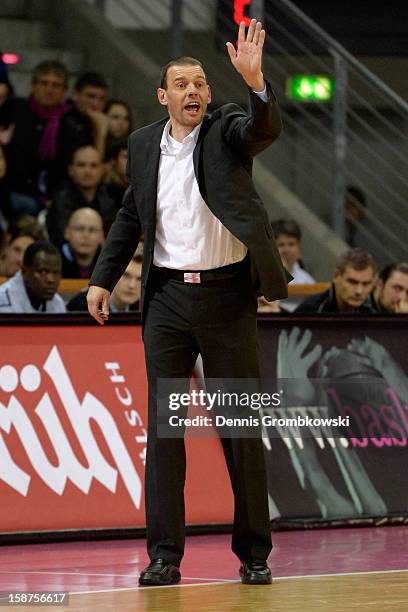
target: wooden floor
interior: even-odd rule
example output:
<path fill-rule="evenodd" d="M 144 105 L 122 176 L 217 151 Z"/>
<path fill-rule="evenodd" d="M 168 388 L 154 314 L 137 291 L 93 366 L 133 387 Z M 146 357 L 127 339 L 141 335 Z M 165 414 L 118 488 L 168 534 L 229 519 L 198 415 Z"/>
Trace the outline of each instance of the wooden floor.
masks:
<path fill-rule="evenodd" d="M 131 590 L 125 592 L 70 595 L 69 612 L 87 612 L 91 610 L 102 610 L 106 612 L 125 612 L 129 611 L 146 612 L 228 612 L 232 611 L 253 612 L 344 612 L 354 611 L 405 612 L 408 608 L 408 573 L 399 572 L 373 574 L 347 575 L 278 579 L 270 586 L 246 586 L 239 583 L 202 585 L 185 587 L 147 588 Z"/>
<path fill-rule="evenodd" d="M 125 612 L 129 610 L 140 612 L 227 612 L 231 611 L 284 612 L 408 612 L 408 527 L 337 529 L 274 533 L 275 547 L 270 559 L 274 580 L 271 586 L 247 586 L 240 583 L 237 576 L 238 564 L 230 550 L 228 536 L 197 536 L 188 538 L 185 560 L 182 565 L 182 584 L 170 587 L 137 588 L 138 574 L 146 563 L 145 541 L 135 540 L 6 546 L 0 547 L 0 593 L 11 591 L 70 591 L 69 607 L 21 606 L 0 605 L 0 612 L 7 610 L 48 611 L 58 609 L 73 612 Z"/>

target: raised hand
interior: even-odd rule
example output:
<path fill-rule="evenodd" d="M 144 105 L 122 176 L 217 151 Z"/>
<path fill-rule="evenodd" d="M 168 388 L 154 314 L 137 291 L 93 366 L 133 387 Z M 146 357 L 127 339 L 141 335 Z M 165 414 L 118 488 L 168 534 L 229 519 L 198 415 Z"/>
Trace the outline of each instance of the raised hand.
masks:
<path fill-rule="evenodd" d="M 245 22 L 241 21 L 238 32 L 237 50 L 231 42 L 226 43 L 228 52 L 232 63 L 234 67 L 241 75 L 249 87 L 256 91 L 262 91 L 264 88 L 264 82 L 262 70 L 262 51 L 265 39 L 265 31 L 262 27 L 262 23 L 253 18 L 250 23 L 246 37 L 245 36 Z"/>

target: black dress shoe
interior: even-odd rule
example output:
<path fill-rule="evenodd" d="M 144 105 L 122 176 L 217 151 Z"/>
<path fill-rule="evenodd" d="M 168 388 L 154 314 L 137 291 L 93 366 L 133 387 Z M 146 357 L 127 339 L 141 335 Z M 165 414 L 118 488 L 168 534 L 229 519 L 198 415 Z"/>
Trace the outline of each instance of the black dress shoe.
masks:
<path fill-rule="evenodd" d="M 260 584 L 272 584 L 272 577 L 270 569 L 266 562 L 262 561 L 250 560 L 242 563 L 239 571 L 242 583 L 245 584 L 257 585 Z"/>
<path fill-rule="evenodd" d="M 141 573 L 139 579 L 139 585 L 144 586 L 162 586 L 180 583 L 181 577 L 179 568 L 162 558 L 158 558 L 151 561 L 151 562 Z"/>

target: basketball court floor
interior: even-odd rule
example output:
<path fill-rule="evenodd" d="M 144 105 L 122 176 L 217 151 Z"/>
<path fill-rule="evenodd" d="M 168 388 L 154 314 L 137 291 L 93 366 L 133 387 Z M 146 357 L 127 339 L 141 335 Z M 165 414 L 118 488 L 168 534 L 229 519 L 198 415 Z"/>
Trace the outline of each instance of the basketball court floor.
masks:
<path fill-rule="evenodd" d="M 0 601 L 0 610 L 37 610 L 66 609 L 70 612 L 126 612 L 131 610 L 139 612 L 228 612 L 232 611 L 277 612 L 347 612 L 351 610 L 362 612 L 408 612 L 408 526 L 393 527 L 332 529 L 278 532 L 273 535 L 274 547 L 270 560 L 274 581 L 270 586 L 243 586 L 238 579 L 238 562 L 230 550 L 230 537 L 225 535 L 187 537 L 185 558 L 182 565 L 182 582 L 178 586 L 141 588 L 137 586 L 139 572 L 147 563 L 144 539 L 0 546 L 0 592 L 69 591 L 69 607 L 17 606 Z"/>

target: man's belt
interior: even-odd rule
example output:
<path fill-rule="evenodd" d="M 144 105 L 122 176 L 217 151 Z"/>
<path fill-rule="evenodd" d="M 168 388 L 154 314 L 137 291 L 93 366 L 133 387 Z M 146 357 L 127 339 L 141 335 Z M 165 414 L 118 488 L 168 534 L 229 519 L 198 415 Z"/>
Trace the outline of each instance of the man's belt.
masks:
<path fill-rule="evenodd" d="M 200 284 L 209 281 L 219 281 L 231 278 L 241 272 L 245 266 L 246 259 L 242 260 L 242 261 L 210 270 L 196 271 L 188 271 L 178 270 L 155 266 L 153 266 L 154 271 L 170 279 L 174 279 L 189 284 Z"/>

